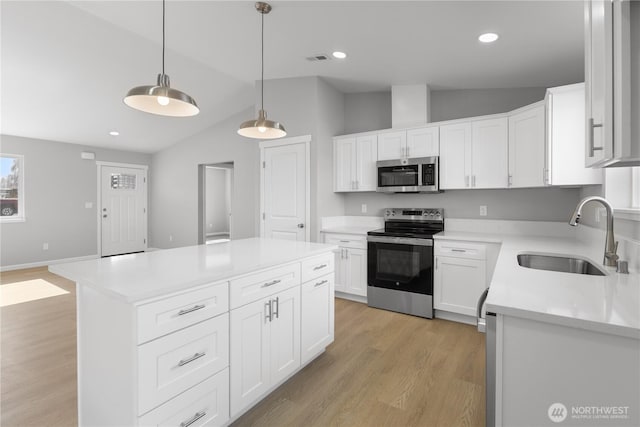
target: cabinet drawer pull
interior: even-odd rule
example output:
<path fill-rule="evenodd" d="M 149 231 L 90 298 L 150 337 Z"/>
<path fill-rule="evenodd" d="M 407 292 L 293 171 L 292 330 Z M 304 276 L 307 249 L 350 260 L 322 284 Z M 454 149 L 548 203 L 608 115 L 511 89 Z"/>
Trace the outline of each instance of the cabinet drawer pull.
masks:
<path fill-rule="evenodd" d="M 348 243 L 351 241 L 347 240 L 338 240 L 342 243 Z"/>
<path fill-rule="evenodd" d="M 314 267 L 313 270 L 316 271 L 321 269 L 327 267 L 327 264 L 321 264 L 321 265 Z"/>
<path fill-rule="evenodd" d="M 457 252 L 466 253 L 467 251 L 463 249 L 456 249 L 454 248 L 450 250 L 453 252 Z"/>
<path fill-rule="evenodd" d="M 187 420 L 180 423 L 180 427 L 187 427 L 194 423 L 205 416 L 207 412 L 203 411 L 200 411 L 202 412 L 197 412 L 193 417 Z"/>
<path fill-rule="evenodd" d="M 318 282 L 313 286 L 316 287 L 317 287 L 322 285 L 328 282 L 327 280 L 323 280 L 319 282 Z"/>
<path fill-rule="evenodd" d="M 205 308 L 206 305 L 202 304 L 198 304 L 188 309 L 184 309 L 179 311 L 178 314 L 179 316 L 187 314 L 201 309 Z"/>
<path fill-rule="evenodd" d="M 196 353 L 192 356 L 186 359 L 183 359 L 179 361 L 178 366 L 180 366 L 180 367 L 192 362 L 206 355 L 206 352 L 199 352 L 201 353 Z"/>
<path fill-rule="evenodd" d="M 261 286 L 263 287 L 267 287 L 272 286 L 281 282 L 281 280 L 277 279 L 270 282 L 265 283 Z"/>

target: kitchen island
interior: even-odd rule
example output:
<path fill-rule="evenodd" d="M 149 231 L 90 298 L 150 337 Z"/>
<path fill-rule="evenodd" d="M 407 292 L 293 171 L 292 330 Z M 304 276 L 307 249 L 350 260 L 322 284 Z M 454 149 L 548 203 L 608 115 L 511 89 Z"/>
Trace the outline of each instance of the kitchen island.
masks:
<path fill-rule="evenodd" d="M 78 262 L 51 266 L 49 271 L 77 282 L 78 368 L 78 408 L 80 425 L 225 425 L 238 417 L 320 354 L 334 339 L 334 246 L 314 243 L 253 238 L 212 245 L 194 246 Z"/>

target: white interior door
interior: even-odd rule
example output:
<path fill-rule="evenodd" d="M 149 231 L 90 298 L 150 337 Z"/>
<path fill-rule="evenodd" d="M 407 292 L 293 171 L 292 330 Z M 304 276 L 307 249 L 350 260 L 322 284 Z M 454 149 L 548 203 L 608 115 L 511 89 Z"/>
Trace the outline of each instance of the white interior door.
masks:
<path fill-rule="evenodd" d="M 265 147 L 263 151 L 263 167 L 262 198 L 263 202 L 262 227 L 262 236 L 267 238 L 309 241 L 308 222 L 309 192 L 308 144 L 303 142 L 269 147 Z"/>
<path fill-rule="evenodd" d="M 106 256 L 143 251 L 147 249 L 147 168 L 124 167 L 105 165 L 100 165 L 100 185 L 101 195 L 100 202 L 101 256 Z"/>

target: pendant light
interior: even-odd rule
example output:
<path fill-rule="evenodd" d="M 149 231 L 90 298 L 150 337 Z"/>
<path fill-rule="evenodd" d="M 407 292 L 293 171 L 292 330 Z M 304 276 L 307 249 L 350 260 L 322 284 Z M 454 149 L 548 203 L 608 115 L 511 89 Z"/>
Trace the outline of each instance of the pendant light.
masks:
<path fill-rule="evenodd" d="M 238 130 L 238 134 L 249 138 L 262 139 L 270 139 L 279 138 L 285 136 L 286 132 L 282 124 L 268 119 L 264 107 L 264 15 L 268 14 L 271 10 L 271 6 L 267 3 L 263 2 L 256 2 L 255 5 L 257 11 L 261 14 L 262 30 L 262 37 L 261 52 L 262 56 L 261 63 L 261 107 L 259 111 L 257 120 L 251 120 L 243 122 Z"/>
<path fill-rule="evenodd" d="M 178 117 L 184 117 L 197 115 L 200 111 L 194 99 L 186 93 L 170 87 L 170 81 L 169 77 L 165 72 L 165 0 L 162 0 L 162 73 L 157 76 L 157 85 L 153 86 L 141 86 L 135 87 L 129 91 L 123 101 L 128 106 L 141 111 L 158 115 Z"/>

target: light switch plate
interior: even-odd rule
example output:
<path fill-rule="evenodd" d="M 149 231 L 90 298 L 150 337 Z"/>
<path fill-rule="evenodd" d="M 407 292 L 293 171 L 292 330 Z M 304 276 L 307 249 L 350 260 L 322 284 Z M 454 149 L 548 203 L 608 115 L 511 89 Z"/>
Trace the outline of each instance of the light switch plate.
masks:
<path fill-rule="evenodd" d="M 479 211 L 480 216 L 487 216 L 487 206 L 485 205 L 481 205 Z"/>

